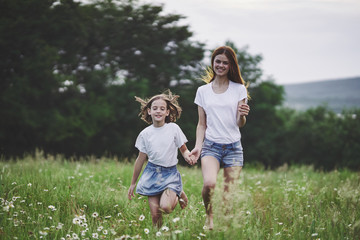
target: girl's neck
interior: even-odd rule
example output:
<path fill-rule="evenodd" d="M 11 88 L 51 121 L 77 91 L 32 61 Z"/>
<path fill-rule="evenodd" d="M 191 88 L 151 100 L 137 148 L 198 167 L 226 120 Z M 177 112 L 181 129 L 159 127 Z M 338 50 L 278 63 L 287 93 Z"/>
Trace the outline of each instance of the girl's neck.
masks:
<path fill-rule="evenodd" d="M 212 83 L 212 88 L 214 93 L 219 94 L 221 94 L 227 91 L 229 84 L 230 81 L 226 78 L 228 77 L 219 78 L 221 77 L 216 77 Z"/>
<path fill-rule="evenodd" d="M 219 86 L 228 85 L 229 83 L 229 78 L 228 80 L 227 76 L 217 76 L 214 78 L 214 82 L 213 80 L 214 84 L 215 84 Z"/>
<path fill-rule="evenodd" d="M 157 121 L 153 122 L 153 126 L 156 128 L 159 128 L 165 125 L 165 121 L 163 122 L 155 122 Z"/>

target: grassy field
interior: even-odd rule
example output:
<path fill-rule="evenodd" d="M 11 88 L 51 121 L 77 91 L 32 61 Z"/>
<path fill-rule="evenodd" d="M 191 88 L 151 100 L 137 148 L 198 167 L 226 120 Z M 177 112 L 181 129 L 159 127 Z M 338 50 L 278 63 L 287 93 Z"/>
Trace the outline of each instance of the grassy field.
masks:
<path fill-rule="evenodd" d="M 182 211 L 178 205 L 173 213 L 164 216 L 163 227 L 159 229 L 153 227 L 146 197 L 139 196 L 130 202 L 127 198 L 127 191 L 133 171 L 133 163 L 124 163 L 111 159 L 90 159 L 74 162 L 57 157 L 46 158 L 39 153 L 37 157 L 30 157 L 11 162 L 0 162 L 0 179 L 1 183 L 0 194 L 0 239 L 234 239 L 360 239 L 360 173 L 347 171 L 316 172 L 310 167 L 281 168 L 276 171 L 267 171 L 248 167 L 244 169 L 230 201 L 223 205 L 222 188 L 222 172 L 220 173 L 214 198 L 215 204 L 215 229 L 211 231 L 203 228 L 205 217 L 201 196 L 202 180 L 200 167 L 178 167 L 183 177 L 184 188 L 189 198 L 189 206 Z M 224 213 L 225 206 L 228 211 Z"/>

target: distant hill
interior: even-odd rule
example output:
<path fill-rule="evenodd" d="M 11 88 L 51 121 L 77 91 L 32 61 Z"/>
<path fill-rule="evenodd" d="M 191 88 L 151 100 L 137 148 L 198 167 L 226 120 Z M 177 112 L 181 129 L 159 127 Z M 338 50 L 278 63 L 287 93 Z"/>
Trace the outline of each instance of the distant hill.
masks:
<path fill-rule="evenodd" d="M 321 105 L 327 106 L 330 109 L 337 113 L 341 113 L 344 108 L 348 109 L 351 108 L 360 108 L 360 77 L 353 78 L 347 78 L 335 80 L 329 80 L 295 84 L 284 84 L 285 96 L 284 106 L 303 111 L 309 108 Z"/>

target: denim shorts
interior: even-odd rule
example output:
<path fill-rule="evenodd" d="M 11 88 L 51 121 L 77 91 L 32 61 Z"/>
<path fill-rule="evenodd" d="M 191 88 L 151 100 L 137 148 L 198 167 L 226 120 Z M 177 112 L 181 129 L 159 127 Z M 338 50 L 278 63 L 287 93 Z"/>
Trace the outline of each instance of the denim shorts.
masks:
<path fill-rule="evenodd" d="M 222 144 L 216 143 L 207 139 L 204 140 L 202 151 L 201 154 L 201 158 L 205 157 L 206 156 L 212 156 L 216 158 L 219 162 L 221 168 L 224 168 L 238 166 L 243 166 L 243 150 L 240 141 L 228 144 Z"/>
<path fill-rule="evenodd" d="M 149 196 L 153 196 L 161 194 L 167 189 L 171 189 L 179 196 L 180 196 L 183 188 L 182 183 L 181 176 L 179 172 L 176 167 L 176 165 L 171 167 L 165 167 L 161 166 L 148 162 L 139 180 L 136 188 L 136 192 L 141 195 Z"/>

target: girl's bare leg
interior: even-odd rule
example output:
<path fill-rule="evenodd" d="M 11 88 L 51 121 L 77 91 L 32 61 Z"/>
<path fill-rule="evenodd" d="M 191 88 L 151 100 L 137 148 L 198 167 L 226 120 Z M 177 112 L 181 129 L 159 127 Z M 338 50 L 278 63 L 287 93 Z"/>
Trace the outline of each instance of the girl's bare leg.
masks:
<path fill-rule="evenodd" d="M 234 183 L 235 181 L 239 179 L 242 168 L 241 166 L 237 167 L 232 167 L 224 168 L 224 179 L 225 183 L 224 190 L 225 193 L 229 192 L 229 191 L 231 187 Z"/>
<path fill-rule="evenodd" d="M 219 171 L 220 167 L 219 163 L 217 159 L 211 156 L 206 156 L 201 159 L 202 172 L 203 178 L 203 184 L 202 195 L 205 207 L 206 213 L 206 220 L 205 225 L 208 229 L 212 230 L 214 225 L 213 222 L 213 215 L 211 199 L 215 189 L 216 183 L 217 175 Z"/>
<path fill-rule="evenodd" d="M 160 203 L 160 210 L 166 213 L 171 213 L 174 209 L 176 206 L 178 202 L 178 197 L 174 191 L 169 189 L 167 189 L 161 194 Z"/>
<path fill-rule="evenodd" d="M 231 196 L 232 189 L 234 185 L 235 181 L 236 181 L 239 179 L 242 168 L 242 167 L 238 166 L 240 167 L 232 167 L 224 168 L 224 182 L 225 180 L 224 191 L 223 199 L 224 201 L 225 211 L 229 212 L 232 208 L 231 203 L 229 206 L 229 199 Z"/>
<path fill-rule="evenodd" d="M 152 218 L 153 225 L 159 227 L 162 225 L 162 213 L 160 209 L 160 201 L 161 195 L 158 195 L 154 196 L 148 196 L 148 200 L 151 214 Z"/>

